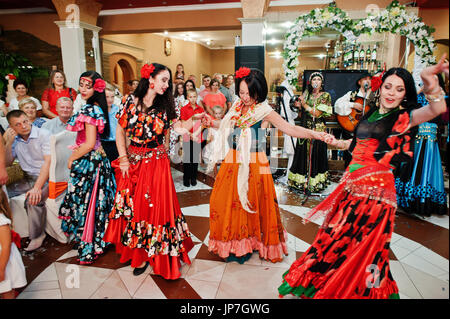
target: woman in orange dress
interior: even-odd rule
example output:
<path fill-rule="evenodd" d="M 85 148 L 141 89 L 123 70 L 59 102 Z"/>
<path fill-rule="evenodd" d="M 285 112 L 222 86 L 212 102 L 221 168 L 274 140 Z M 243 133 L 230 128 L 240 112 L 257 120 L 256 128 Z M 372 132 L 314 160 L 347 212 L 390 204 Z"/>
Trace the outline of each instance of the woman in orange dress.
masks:
<path fill-rule="evenodd" d="M 316 132 L 305 128 L 289 124 L 265 102 L 268 90 L 266 81 L 262 72 L 256 69 L 241 68 L 236 73 L 236 86 L 239 97 L 222 120 L 212 120 L 208 117 L 204 117 L 204 125 L 218 127 L 218 137 L 214 144 L 213 157 L 208 166 L 208 171 L 212 170 L 218 161 L 223 160 L 216 178 L 210 200 L 210 227 L 209 250 L 227 261 L 235 261 L 242 263 L 249 259 L 254 251 L 258 251 L 260 258 L 274 262 L 281 261 L 287 253 L 286 239 L 287 235 L 282 224 L 273 181 L 268 160 L 265 153 L 265 129 L 270 123 L 287 134 L 295 137 L 320 139 L 324 140 L 329 134 Z M 230 141 L 230 151 L 224 156 L 225 144 Z"/>

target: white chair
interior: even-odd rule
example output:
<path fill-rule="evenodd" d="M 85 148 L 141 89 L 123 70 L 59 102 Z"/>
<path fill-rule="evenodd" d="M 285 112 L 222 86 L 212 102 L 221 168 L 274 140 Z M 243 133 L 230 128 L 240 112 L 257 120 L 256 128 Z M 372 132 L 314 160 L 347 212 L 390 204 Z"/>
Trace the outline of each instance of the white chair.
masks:
<path fill-rule="evenodd" d="M 67 166 L 68 160 L 72 152 L 73 151 L 67 147 L 75 144 L 76 132 L 64 131 L 62 132 L 51 136 L 50 139 L 51 161 L 49 175 L 49 198 L 46 200 L 47 214 L 46 233 L 62 243 L 67 243 L 68 239 L 67 238 L 61 229 L 61 219 L 58 218 L 58 214 L 59 208 L 67 190 L 67 183 L 70 178 L 70 171 Z"/>

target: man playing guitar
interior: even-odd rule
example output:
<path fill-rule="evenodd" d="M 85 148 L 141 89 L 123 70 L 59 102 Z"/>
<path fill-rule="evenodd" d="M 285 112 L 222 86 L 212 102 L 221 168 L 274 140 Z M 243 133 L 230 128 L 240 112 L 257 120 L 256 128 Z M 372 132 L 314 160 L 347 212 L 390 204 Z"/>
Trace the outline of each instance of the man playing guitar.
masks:
<path fill-rule="evenodd" d="M 353 131 L 363 114 L 367 113 L 369 110 L 369 101 L 374 100 L 374 95 L 370 88 L 371 88 L 371 77 L 369 73 L 362 73 L 357 82 L 358 90 L 348 92 L 343 96 L 336 100 L 334 107 L 334 111 L 337 115 L 337 118 L 339 123 L 343 129 L 342 138 L 347 139 L 351 138 L 353 135 Z M 343 155 L 345 163 L 346 167 L 351 159 L 351 154 L 346 150 Z"/>

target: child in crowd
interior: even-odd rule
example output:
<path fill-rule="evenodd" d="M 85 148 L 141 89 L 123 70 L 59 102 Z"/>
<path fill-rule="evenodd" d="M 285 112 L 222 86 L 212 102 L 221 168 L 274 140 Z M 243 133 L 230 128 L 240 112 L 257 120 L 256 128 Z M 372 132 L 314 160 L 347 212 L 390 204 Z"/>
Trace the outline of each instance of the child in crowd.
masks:
<path fill-rule="evenodd" d="M 20 248 L 20 236 L 10 229 L 11 222 L 11 213 L 7 197 L 1 185 L 7 182 L 8 176 L 6 171 L 4 153 L 5 155 L 5 148 L 2 140 L 0 142 L 0 299 L 14 299 L 16 295 L 14 289 L 24 287 L 27 283 L 25 270 L 18 247 Z"/>
<path fill-rule="evenodd" d="M 198 181 L 196 181 L 198 169 L 198 163 L 200 162 L 201 148 L 201 134 L 198 134 L 199 129 L 201 132 L 201 119 L 205 114 L 204 109 L 197 104 L 197 91 L 193 89 L 187 92 L 187 98 L 189 103 L 180 110 L 180 119 L 183 121 L 187 121 L 193 117 L 194 124 L 189 137 L 186 133 L 183 137 L 183 169 L 184 173 L 183 178 L 183 184 L 187 187 L 196 185 Z"/>
<path fill-rule="evenodd" d="M 210 162 L 212 155 L 213 144 L 211 143 L 216 137 L 218 132 L 217 128 L 212 127 L 207 130 L 207 132 L 208 132 L 206 141 L 206 145 L 203 150 L 202 153 L 202 157 L 206 163 Z M 212 109 L 213 113 L 213 117 L 210 118 L 213 120 L 221 120 L 224 116 L 224 109 L 219 105 L 215 105 Z M 225 145 L 226 149 L 227 152 L 228 149 L 228 145 Z"/>
<path fill-rule="evenodd" d="M 114 160 L 119 156 L 116 145 L 116 129 L 118 122 L 116 118 L 116 114 L 118 113 L 119 109 L 118 105 L 114 104 L 115 96 L 115 88 L 111 84 L 107 83 L 106 85 L 105 92 L 106 100 L 108 108 L 108 121 L 110 129 L 109 136 L 106 138 L 102 138 L 101 141 L 102 146 L 110 162 Z"/>

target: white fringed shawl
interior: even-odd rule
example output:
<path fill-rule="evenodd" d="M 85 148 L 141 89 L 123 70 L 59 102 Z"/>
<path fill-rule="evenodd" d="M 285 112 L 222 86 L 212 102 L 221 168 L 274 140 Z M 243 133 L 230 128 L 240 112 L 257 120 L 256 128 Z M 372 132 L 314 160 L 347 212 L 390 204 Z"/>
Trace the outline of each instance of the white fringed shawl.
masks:
<path fill-rule="evenodd" d="M 225 155 L 225 146 L 229 136 L 234 130 L 235 126 L 241 128 L 237 149 L 240 153 L 238 160 L 239 164 L 237 187 L 240 201 L 243 208 L 250 213 L 256 213 L 250 209 L 247 195 L 249 187 L 248 182 L 249 175 L 250 153 L 252 139 L 251 136 L 251 126 L 265 118 L 273 110 L 266 101 L 256 105 L 253 109 L 249 109 L 246 114 L 241 114 L 243 104 L 239 98 L 233 105 L 221 121 L 217 136 L 213 145 L 212 159 L 207 168 L 207 172 L 211 172 L 217 162 L 224 159 Z"/>

